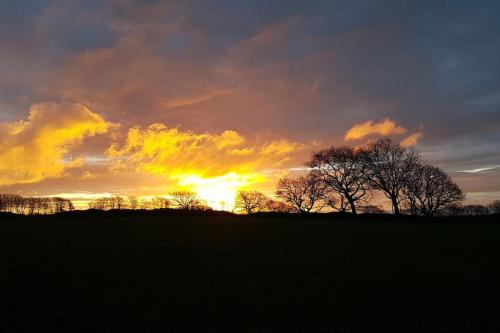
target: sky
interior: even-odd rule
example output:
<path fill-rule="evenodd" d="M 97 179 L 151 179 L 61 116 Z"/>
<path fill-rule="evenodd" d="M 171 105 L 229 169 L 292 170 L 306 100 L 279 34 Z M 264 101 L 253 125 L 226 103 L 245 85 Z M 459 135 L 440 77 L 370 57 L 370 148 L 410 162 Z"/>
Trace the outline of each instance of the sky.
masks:
<path fill-rule="evenodd" d="M 312 152 L 333 145 L 357 145 L 385 136 L 418 150 L 424 159 L 448 172 L 467 194 L 467 202 L 485 203 L 500 198 L 500 31 L 500 1 L 429 1 L 367 0 L 363 1 L 193 0 L 178 1 L 88 0 L 0 0 L 0 193 L 19 193 L 25 195 L 63 195 L 82 203 L 94 197 L 112 195 L 160 196 L 177 189 L 195 190 L 212 205 L 231 200 L 237 189 L 259 189 L 271 195 L 277 179 L 283 175 L 299 173 Z"/>

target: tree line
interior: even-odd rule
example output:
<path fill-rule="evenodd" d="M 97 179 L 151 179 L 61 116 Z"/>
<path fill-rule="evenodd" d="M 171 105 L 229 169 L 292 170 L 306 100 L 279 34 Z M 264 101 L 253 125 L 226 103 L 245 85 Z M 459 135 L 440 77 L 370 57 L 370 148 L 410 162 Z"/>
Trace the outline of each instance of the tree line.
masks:
<path fill-rule="evenodd" d="M 367 213 L 380 213 L 384 210 L 373 202 L 382 195 L 389 202 L 395 215 L 403 214 L 428 216 L 441 215 L 482 215 L 500 212 L 500 201 L 496 201 L 488 206 L 474 205 L 462 205 L 465 195 L 458 185 L 441 169 L 426 163 L 413 148 L 405 148 L 389 139 L 385 138 L 361 147 L 333 147 L 315 152 L 305 166 L 309 171 L 307 175 L 296 177 L 285 177 L 279 180 L 275 195 L 281 201 L 280 206 L 273 203 L 273 207 L 287 211 L 301 213 L 319 212 L 327 208 L 334 211 L 356 214 L 360 211 Z M 239 192 L 236 199 L 236 208 L 250 214 L 259 211 L 269 211 L 269 202 L 261 192 Z"/>
<path fill-rule="evenodd" d="M 104 210 L 125 209 L 137 209 L 148 210 L 174 208 L 186 210 L 209 210 L 210 208 L 205 201 L 199 198 L 196 192 L 188 191 L 176 191 L 169 193 L 169 198 L 157 196 L 149 199 L 132 196 L 123 197 L 119 196 L 98 198 L 89 202 L 88 205 L 90 209 Z"/>
<path fill-rule="evenodd" d="M 26 197 L 16 194 L 0 194 L 0 212 L 5 212 L 19 214 L 27 214 L 31 215 L 40 214 L 51 214 L 74 210 L 74 206 L 71 200 L 59 197 Z"/>

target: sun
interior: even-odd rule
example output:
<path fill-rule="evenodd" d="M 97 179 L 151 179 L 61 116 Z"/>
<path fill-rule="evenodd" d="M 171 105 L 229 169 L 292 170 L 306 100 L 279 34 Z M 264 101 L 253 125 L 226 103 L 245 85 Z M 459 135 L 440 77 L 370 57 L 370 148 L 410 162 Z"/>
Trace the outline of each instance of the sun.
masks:
<path fill-rule="evenodd" d="M 257 174 L 239 174 L 232 172 L 222 176 L 207 178 L 196 175 L 183 176 L 179 181 L 179 185 L 187 188 L 192 191 L 197 192 L 198 196 L 202 199 L 212 208 L 218 210 L 232 211 L 234 207 L 235 196 L 238 190 L 245 188 L 251 184 L 256 182 L 262 178 L 262 176 Z"/>

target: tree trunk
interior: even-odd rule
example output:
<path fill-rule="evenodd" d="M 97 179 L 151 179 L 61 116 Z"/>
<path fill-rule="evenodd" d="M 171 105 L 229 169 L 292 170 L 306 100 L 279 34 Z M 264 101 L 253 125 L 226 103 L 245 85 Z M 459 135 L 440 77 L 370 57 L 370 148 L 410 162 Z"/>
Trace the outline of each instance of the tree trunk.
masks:
<path fill-rule="evenodd" d="M 393 207 L 393 211 L 395 215 L 400 215 L 399 204 L 398 206 L 397 197 L 395 196 L 391 196 L 392 205 Z"/>
<path fill-rule="evenodd" d="M 348 199 L 351 209 L 353 215 L 356 215 L 357 213 L 355 204 L 354 200 L 350 199 Z"/>

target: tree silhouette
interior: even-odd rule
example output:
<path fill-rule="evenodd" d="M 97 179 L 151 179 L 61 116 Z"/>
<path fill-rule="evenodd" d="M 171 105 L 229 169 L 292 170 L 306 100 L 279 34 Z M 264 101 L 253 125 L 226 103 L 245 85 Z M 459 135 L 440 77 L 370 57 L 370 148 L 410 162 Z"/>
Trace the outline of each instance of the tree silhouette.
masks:
<path fill-rule="evenodd" d="M 480 216 L 489 214 L 489 210 L 486 206 L 479 204 L 469 204 L 461 207 L 461 215 L 470 216 Z"/>
<path fill-rule="evenodd" d="M 169 200 L 166 198 L 160 197 L 158 196 L 151 199 L 152 208 L 155 209 L 164 209 L 169 208 L 171 204 Z"/>
<path fill-rule="evenodd" d="M 406 184 L 403 190 L 405 202 L 412 214 L 419 215 L 431 216 L 445 211 L 447 206 L 462 201 L 465 197 L 462 191 L 451 179 L 444 171 L 436 167 L 424 164 L 414 168 L 411 174 L 408 174 Z"/>
<path fill-rule="evenodd" d="M 489 212 L 492 214 L 500 214 L 500 200 L 496 200 L 494 201 L 488 205 Z"/>
<path fill-rule="evenodd" d="M 384 138 L 368 145 L 363 150 L 362 155 L 364 160 L 367 164 L 366 171 L 366 176 L 372 189 L 382 192 L 391 202 L 394 214 L 400 214 L 400 203 L 402 199 L 402 192 L 407 179 L 407 175 L 411 173 L 413 169 L 417 167 L 419 162 L 419 156 L 413 149 L 401 147 L 398 143 L 394 143 L 390 139 Z"/>
<path fill-rule="evenodd" d="M 291 205 L 284 202 L 271 199 L 270 199 L 266 201 L 265 206 L 265 211 L 270 212 L 285 213 L 289 213 L 294 211 L 294 207 L 291 206 Z"/>
<path fill-rule="evenodd" d="M 290 204 L 295 212 L 304 213 L 308 213 L 312 211 L 319 211 L 324 207 L 324 203 L 320 202 L 323 197 L 324 189 L 320 181 L 319 181 L 310 174 L 306 176 L 300 176 L 295 178 L 289 177 L 285 177 L 280 179 L 277 186 L 276 195 L 286 203 Z"/>
<path fill-rule="evenodd" d="M 169 193 L 171 197 L 173 203 L 176 208 L 187 210 L 191 210 L 196 209 L 203 205 L 203 203 L 198 197 L 197 192 L 187 191 L 177 191 Z"/>
<path fill-rule="evenodd" d="M 332 191 L 324 191 L 323 198 L 324 203 L 335 211 L 344 213 L 348 211 L 349 209 L 349 203 L 343 195 Z"/>
<path fill-rule="evenodd" d="M 132 195 L 129 195 L 127 198 L 127 203 L 129 208 L 133 210 L 137 209 L 139 206 L 139 201 L 137 197 Z"/>
<path fill-rule="evenodd" d="M 359 150 L 356 150 L 350 147 L 341 147 L 339 148 L 333 147 L 313 154 L 313 158 L 307 165 L 312 168 L 311 174 L 317 179 L 322 182 L 326 190 L 332 191 L 339 196 L 345 198 L 349 204 L 352 213 L 357 214 L 356 203 L 364 198 L 369 189 L 366 179 L 366 165 Z"/>
<path fill-rule="evenodd" d="M 262 192 L 256 191 L 239 191 L 236 196 L 235 201 L 235 206 L 234 204 L 235 209 L 246 212 L 247 214 L 251 214 L 263 211 L 268 200 L 266 196 Z"/>

